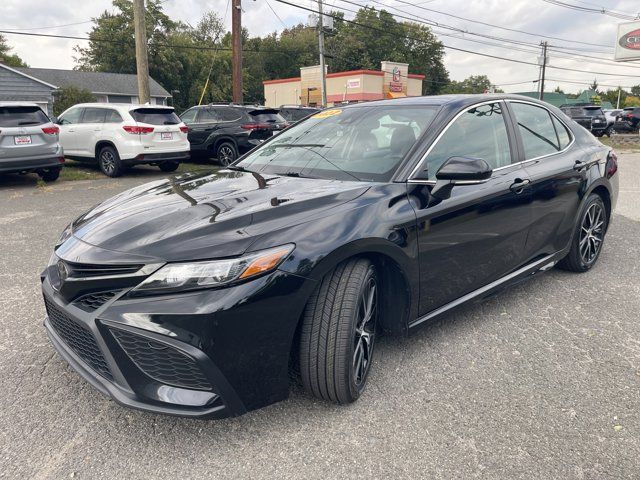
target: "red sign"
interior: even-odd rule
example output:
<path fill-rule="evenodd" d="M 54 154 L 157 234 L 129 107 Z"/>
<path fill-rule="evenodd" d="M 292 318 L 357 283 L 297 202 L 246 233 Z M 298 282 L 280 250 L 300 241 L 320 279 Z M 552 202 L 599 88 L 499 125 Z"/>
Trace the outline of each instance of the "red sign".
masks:
<path fill-rule="evenodd" d="M 632 31 L 623 36 L 619 40 L 619 45 L 624 48 L 634 50 L 640 50 L 640 29 Z"/>
<path fill-rule="evenodd" d="M 403 90 L 403 84 L 401 83 L 391 82 L 390 85 L 389 90 L 393 92 L 402 92 Z"/>

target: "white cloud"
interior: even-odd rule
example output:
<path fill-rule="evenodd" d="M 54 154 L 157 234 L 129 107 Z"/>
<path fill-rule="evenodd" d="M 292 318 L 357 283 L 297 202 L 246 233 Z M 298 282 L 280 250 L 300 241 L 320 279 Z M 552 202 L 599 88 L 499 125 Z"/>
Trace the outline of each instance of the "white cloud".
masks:
<path fill-rule="evenodd" d="M 614 46 L 618 20 L 607 16 L 576 12 L 546 3 L 541 0 L 434 0 L 410 6 L 400 0 L 376 0 L 389 6 L 388 10 L 399 15 L 420 17 L 471 31 L 493 36 L 519 40 L 537 45 L 543 38 L 503 30 L 475 23 L 479 21 L 530 32 L 597 44 Z M 110 0 L 43 2 L 39 0 L 4 0 L 0 30 L 14 29 L 32 32 L 84 36 L 91 27 L 89 23 L 37 30 L 25 30 L 86 21 L 112 8 Z M 550 52 L 551 66 L 571 68 L 593 72 L 612 72 L 623 78 L 553 69 L 548 69 L 548 90 L 559 85 L 567 91 L 582 89 L 596 77 L 600 84 L 631 86 L 640 83 L 640 69 L 621 64 L 575 57 L 568 53 Z M 538 66 L 513 63 L 450 50 L 446 51 L 445 63 L 452 78 L 460 80 L 470 75 L 487 74 L 497 85 L 538 79 Z M 73 40 L 6 35 L 13 50 L 33 67 L 73 68 L 73 46 L 84 42 Z M 226 26 L 230 29 L 231 17 L 228 0 L 166 0 L 163 6 L 171 18 L 195 24 L 206 10 L 212 9 L 226 17 Z M 267 0 L 245 0 L 243 4 L 243 23 L 252 35 L 263 35 L 284 28 L 267 4 Z M 497 56 L 501 58 L 537 62 L 537 53 L 480 44 L 468 41 L 475 38 L 486 42 L 501 43 L 497 40 L 483 39 L 464 34 L 465 39 L 440 36 L 441 40 L 447 45 Z M 290 25 L 306 21 L 309 12 L 268 0 L 285 24 Z M 573 46 L 580 49 L 606 51 L 606 53 L 581 52 L 596 57 L 611 58 L 611 49 L 549 40 L 552 45 Z M 637 7 L 637 0 L 608 0 L 606 8 L 632 13 Z M 454 14 L 476 21 L 464 21 L 421 9 L 420 6 Z M 535 84 L 527 83 L 522 85 L 504 86 L 505 91 L 535 90 Z M 338 0 L 328 0 L 329 8 L 357 8 Z M 312 0 L 297 0 L 294 2 L 316 9 Z M 520 46 L 526 50 L 538 50 L 536 46 Z M 582 83 L 577 85 L 566 81 L 574 81 Z M 352 0 L 362 3 L 366 0 Z M 401 13 L 395 8 L 409 13 Z"/>

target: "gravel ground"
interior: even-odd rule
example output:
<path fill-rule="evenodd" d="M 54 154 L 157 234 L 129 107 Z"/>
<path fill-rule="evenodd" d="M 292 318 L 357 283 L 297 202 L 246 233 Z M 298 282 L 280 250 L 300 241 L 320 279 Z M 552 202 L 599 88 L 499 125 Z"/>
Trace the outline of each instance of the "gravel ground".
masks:
<path fill-rule="evenodd" d="M 599 264 L 589 274 L 579 275 L 553 270 L 486 301 L 466 307 L 406 339 L 383 338 L 367 392 L 355 405 L 339 407 L 315 400 L 294 386 L 289 400 L 235 419 L 216 421 L 187 420 L 142 413 L 120 407 L 91 388 L 54 353 L 41 326 L 44 315 L 38 277 L 63 226 L 89 206 L 127 188 L 160 177 L 156 170 L 142 169 L 134 176 L 120 179 L 65 182 L 41 188 L 32 177 L 0 177 L 0 288 L 0 323 L 0 477 L 43 479 L 78 478 L 389 478 L 487 478 L 568 479 L 639 478 L 640 467 L 640 154 L 621 154 L 621 197 Z"/>

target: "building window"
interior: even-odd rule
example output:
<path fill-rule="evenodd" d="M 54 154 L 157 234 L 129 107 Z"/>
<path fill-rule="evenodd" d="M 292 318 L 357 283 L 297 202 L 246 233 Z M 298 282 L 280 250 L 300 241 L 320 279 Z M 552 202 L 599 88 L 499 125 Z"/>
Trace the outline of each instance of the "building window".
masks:
<path fill-rule="evenodd" d="M 132 103 L 132 98 L 131 96 L 119 95 L 108 95 L 108 103 Z"/>

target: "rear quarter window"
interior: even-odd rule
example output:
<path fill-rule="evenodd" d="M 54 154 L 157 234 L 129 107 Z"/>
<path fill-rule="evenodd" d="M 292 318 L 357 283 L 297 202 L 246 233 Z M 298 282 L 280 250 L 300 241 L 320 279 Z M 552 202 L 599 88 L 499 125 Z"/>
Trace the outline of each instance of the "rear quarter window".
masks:
<path fill-rule="evenodd" d="M 248 112 L 254 122 L 261 123 L 282 123 L 287 121 L 277 112 L 259 112 L 253 111 L 255 112 Z"/>
<path fill-rule="evenodd" d="M 5 106 L 0 108 L 0 127 L 15 127 L 44 124 L 50 121 L 46 114 L 38 107 L 32 106 Z"/>
<path fill-rule="evenodd" d="M 136 122 L 154 125 L 172 125 L 179 124 L 181 121 L 173 109 L 145 108 L 138 108 L 129 112 Z"/>

